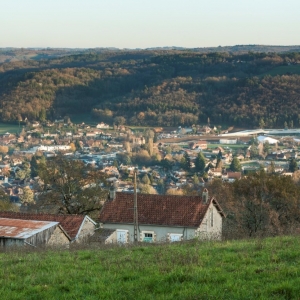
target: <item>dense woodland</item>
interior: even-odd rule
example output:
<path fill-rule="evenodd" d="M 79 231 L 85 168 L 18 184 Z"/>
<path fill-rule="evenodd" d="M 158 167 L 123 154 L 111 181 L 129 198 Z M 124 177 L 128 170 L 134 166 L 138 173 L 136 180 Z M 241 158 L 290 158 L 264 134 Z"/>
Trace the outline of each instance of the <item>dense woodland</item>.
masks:
<path fill-rule="evenodd" d="M 244 127 L 300 127 L 300 52 L 267 53 L 251 52 L 211 52 L 203 53 L 198 50 L 156 50 L 116 51 L 89 51 L 85 53 L 38 60 L 22 60 L 0 64 L 0 122 L 12 122 L 28 120 L 52 120 L 61 116 L 80 114 L 90 114 L 95 121 L 104 121 L 110 123 L 123 123 L 133 125 L 168 126 L 186 126 L 198 123 L 206 123 L 209 117 L 211 123 L 232 125 Z"/>

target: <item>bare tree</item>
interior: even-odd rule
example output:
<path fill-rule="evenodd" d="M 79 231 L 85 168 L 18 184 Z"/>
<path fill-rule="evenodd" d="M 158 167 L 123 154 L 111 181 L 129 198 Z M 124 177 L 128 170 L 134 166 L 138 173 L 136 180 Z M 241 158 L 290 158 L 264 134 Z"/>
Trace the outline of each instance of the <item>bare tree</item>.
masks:
<path fill-rule="evenodd" d="M 86 166 L 79 160 L 72 160 L 66 159 L 62 155 L 51 160 L 49 160 L 44 164 L 39 165 L 39 175 L 43 183 L 43 191 L 41 196 L 37 202 L 38 206 L 42 208 L 49 208 L 58 213 L 65 214 L 88 214 L 100 210 L 103 202 L 106 198 L 108 194 L 107 190 L 104 188 L 105 182 L 105 175 L 99 171 Z"/>

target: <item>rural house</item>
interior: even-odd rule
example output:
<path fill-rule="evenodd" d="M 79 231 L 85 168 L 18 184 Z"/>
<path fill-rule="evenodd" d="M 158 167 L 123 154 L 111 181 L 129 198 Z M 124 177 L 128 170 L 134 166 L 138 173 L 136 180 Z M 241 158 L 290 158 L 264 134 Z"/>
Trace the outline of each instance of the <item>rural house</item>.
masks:
<path fill-rule="evenodd" d="M 203 239 L 220 239 L 222 236 L 222 221 L 224 214 L 217 201 L 213 198 L 209 198 L 208 191 L 204 189 L 202 196 L 183 196 L 167 195 L 137 194 L 138 218 L 138 241 L 156 242 L 165 241 L 178 241 L 192 239 L 196 237 Z M 130 193 L 118 193 L 111 189 L 109 198 L 105 203 L 100 213 L 99 220 L 102 228 L 115 230 L 106 241 L 106 243 L 112 243 L 116 242 L 125 243 L 134 241 L 134 194 Z"/>
<path fill-rule="evenodd" d="M 38 221 L 57 222 L 65 233 L 67 234 L 70 239 L 70 242 L 76 242 L 81 243 L 86 241 L 88 237 L 94 234 L 96 223 L 92 219 L 87 216 L 81 215 L 66 215 L 44 214 L 22 213 L 14 212 L 10 212 L 0 212 L 0 218 L 17 219 L 25 220 Z"/>

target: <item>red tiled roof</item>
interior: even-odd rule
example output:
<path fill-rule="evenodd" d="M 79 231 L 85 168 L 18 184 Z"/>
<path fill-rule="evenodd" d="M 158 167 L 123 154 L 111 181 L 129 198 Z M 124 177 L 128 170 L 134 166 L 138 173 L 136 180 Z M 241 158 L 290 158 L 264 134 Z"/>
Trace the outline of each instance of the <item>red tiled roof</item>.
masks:
<path fill-rule="evenodd" d="M 7 212 L 0 211 L 0 218 L 20 219 L 25 220 L 46 221 L 59 222 L 60 225 L 63 229 L 69 236 L 71 239 L 75 238 L 85 217 L 84 215 L 65 215 L 43 214 L 21 213 L 15 212 L 11 212 L 5 211 Z"/>
<path fill-rule="evenodd" d="M 240 179 L 241 177 L 241 172 L 227 172 L 228 178 L 233 178 Z"/>
<path fill-rule="evenodd" d="M 138 210 L 138 220 L 139 224 L 147 224 L 171 226 L 199 227 L 211 202 L 214 201 L 214 204 L 218 205 L 216 201 L 213 198 L 209 200 L 207 205 L 202 203 L 202 198 L 198 196 L 186 196 L 164 195 L 137 194 Z M 107 200 L 104 205 L 100 213 L 99 220 L 102 223 L 133 223 L 134 221 L 133 217 L 134 213 L 133 207 L 134 201 L 134 195 L 129 193 L 116 193 L 116 198 L 113 200 Z"/>

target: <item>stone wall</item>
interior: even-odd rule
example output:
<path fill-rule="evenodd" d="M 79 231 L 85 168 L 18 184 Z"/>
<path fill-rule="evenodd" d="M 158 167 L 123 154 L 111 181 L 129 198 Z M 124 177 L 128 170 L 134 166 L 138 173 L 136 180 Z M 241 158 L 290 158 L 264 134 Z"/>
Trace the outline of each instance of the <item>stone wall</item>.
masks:
<path fill-rule="evenodd" d="M 48 246 L 56 247 L 57 246 L 67 246 L 70 244 L 70 240 L 68 238 L 59 226 L 57 226 L 54 231 L 47 243 Z"/>
<path fill-rule="evenodd" d="M 223 219 L 219 212 L 217 210 L 215 206 L 211 203 L 208 209 L 200 226 L 196 231 L 196 236 L 197 236 L 201 239 L 205 240 L 209 239 L 210 240 L 220 240 L 222 237 L 222 223 Z"/>
<path fill-rule="evenodd" d="M 83 224 L 80 231 L 78 236 L 76 240 L 76 242 L 81 243 L 83 243 L 87 241 L 88 237 L 93 235 L 95 231 L 95 224 L 90 220 L 86 217 L 83 222 Z"/>

